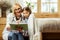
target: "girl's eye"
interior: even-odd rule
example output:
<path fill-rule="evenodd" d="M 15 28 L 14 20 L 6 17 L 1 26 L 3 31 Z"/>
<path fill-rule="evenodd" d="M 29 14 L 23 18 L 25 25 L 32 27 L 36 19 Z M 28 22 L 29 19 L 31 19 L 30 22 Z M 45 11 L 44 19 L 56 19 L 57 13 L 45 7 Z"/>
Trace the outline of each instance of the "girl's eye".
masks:
<path fill-rule="evenodd" d="M 23 14 L 25 14 L 24 12 Z"/>
<path fill-rule="evenodd" d="M 24 13 L 27 14 L 29 13 Z"/>

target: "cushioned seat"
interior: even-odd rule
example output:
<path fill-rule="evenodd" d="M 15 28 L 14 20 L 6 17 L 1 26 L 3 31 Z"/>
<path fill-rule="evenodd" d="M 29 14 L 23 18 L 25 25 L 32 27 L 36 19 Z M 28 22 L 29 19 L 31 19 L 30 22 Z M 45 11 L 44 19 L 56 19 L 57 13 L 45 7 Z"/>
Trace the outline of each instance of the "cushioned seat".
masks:
<path fill-rule="evenodd" d="M 47 23 L 43 25 L 42 25 L 40 29 L 42 29 L 39 31 L 44 32 L 60 32 L 60 22 L 54 21 L 56 22 Z"/>

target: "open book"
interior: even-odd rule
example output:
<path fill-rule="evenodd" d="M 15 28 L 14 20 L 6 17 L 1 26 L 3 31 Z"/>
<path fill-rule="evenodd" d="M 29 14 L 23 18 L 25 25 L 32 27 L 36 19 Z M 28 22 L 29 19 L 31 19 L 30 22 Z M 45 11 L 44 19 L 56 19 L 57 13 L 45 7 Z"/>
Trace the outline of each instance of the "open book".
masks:
<path fill-rule="evenodd" d="M 28 30 L 28 25 L 26 24 L 10 24 L 12 30 L 16 30 L 20 28 L 22 28 L 24 30 Z"/>
<path fill-rule="evenodd" d="M 18 30 L 20 33 L 21 31 L 24 36 L 28 36 L 28 25 L 26 24 L 10 24 L 12 30 Z"/>

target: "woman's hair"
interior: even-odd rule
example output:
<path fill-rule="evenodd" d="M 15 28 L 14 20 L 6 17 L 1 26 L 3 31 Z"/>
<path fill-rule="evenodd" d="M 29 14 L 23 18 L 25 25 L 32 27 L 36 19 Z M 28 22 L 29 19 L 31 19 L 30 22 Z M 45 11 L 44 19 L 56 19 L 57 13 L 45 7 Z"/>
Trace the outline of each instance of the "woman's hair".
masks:
<path fill-rule="evenodd" d="M 17 3 L 15 3 L 12 7 L 12 13 L 14 13 L 15 7 L 16 6 L 18 6 L 22 9 L 21 5 Z"/>
<path fill-rule="evenodd" d="M 25 7 L 24 6 L 23 11 L 25 10 L 29 12 L 29 16 L 31 13 L 31 9 L 29 7 Z M 22 18 L 25 20 L 25 17 Z"/>

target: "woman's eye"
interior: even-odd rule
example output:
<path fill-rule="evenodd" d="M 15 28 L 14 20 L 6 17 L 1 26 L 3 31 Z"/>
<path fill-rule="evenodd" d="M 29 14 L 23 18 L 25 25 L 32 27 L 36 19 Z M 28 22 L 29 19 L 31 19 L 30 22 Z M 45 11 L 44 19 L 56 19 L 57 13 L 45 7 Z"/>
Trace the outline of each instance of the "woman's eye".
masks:
<path fill-rule="evenodd" d="M 20 9 L 19 7 L 18 10 Z"/>
<path fill-rule="evenodd" d="M 22 9 L 20 8 L 16 9 L 14 10 L 17 10 Z"/>
<path fill-rule="evenodd" d="M 16 8 L 15 10 L 17 10 Z"/>

